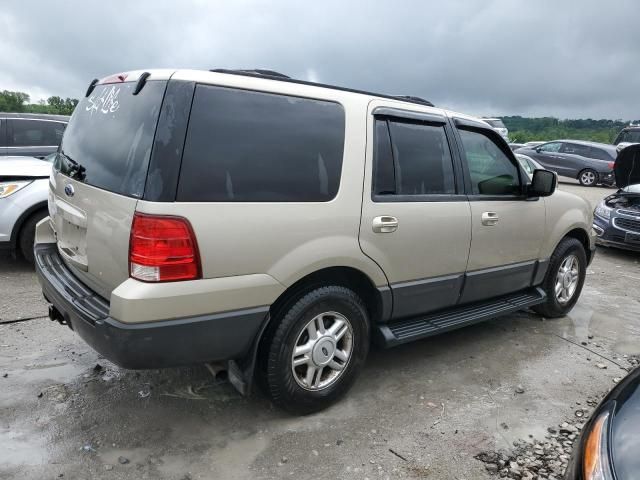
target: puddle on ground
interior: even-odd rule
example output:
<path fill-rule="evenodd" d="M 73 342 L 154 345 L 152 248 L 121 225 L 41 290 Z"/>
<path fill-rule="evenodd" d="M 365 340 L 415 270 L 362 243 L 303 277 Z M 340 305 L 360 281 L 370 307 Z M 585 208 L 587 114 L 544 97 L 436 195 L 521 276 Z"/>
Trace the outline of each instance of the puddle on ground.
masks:
<path fill-rule="evenodd" d="M 22 465 L 42 465 L 48 463 L 48 455 L 46 450 L 43 446 L 36 443 L 39 437 L 32 432 L 6 429 L 0 431 L 0 445 L 3 445 L 0 449 L 0 465 L 9 465 L 13 466 Z"/>

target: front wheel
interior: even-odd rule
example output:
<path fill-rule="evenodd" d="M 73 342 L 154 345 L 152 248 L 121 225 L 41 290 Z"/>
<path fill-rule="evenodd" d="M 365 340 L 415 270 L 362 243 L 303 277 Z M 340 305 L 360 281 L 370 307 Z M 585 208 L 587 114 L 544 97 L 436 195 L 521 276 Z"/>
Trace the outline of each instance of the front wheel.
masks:
<path fill-rule="evenodd" d="M 282 408 L 296 414 L 307 414 L 324 409 L 345 394 L 355 380 L 365 361 L 369 346 L 369 322 L 366 308 L 358 295 L 350 289 L 339 286 L 328 286 L 315 289 L 303 296 L 278 318 L 273 319 L 277 324 L 266 346 L 267 352 L 263 382 L 272 401 Z"/>
<path fill-rule="evenodd" d="M 551 257 L 547 273 L 541 286 L 547 295 L 545 302 L 532 308 L 537 312 L 546 317 L 552 318 L 564 316 L 573 308 L 579 297 L 585 280 L 587 263 L 585 249 L 581 242 L 574 238 L 565 238 L 559 243 Z"/>
<path fill-rule="evenodd" d="M 579 183 L 583 186 L 592 187 L 590 186 L 595 186 L 598 180 L 598 174 L 594 170 L 588 169 L 584 169 L 586 170 L 581 171 L 578 177 Z"/>

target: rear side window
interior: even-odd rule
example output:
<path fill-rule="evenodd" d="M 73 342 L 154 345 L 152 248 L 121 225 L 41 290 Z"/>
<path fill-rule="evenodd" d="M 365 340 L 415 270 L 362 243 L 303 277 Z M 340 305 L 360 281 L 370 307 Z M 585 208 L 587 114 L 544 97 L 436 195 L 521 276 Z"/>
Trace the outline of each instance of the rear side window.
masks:
<path fill-rule="evenodd" d="M 517 195 L 521 193 L 519 169 L 492 139 L 480 132 L 460 129 L 459 131 L 463 146 L 464 156 L 469 170 L 473 193 L 481 195 Z"/>
<path fill-rule="evenodd" d="M 33 146 L 59 146 L 66 126 L 66 123 L 41 120 L 21 119 L 12 119 L 10 125 L 10 133 L 9 146 L 18 146 L 22 147 Z"/>
<path fill-rule="evenodd" d="M 443 125 L 435 125 L 405 121 L 377 119 L 376 124 L 376 151 L 374 155 L 374 195 L 432 195 L 456 193 L 452 159 Z"/>
<path fill-rule="evenodd" d="M 345 115 L 342 106 L 332 102 L 213 86 L 198 85 L 195 92 L 182 163 L 177 195 L 177 201 L 241 202 L 324 202 L 335 198 L 339 188 L 344 146 Z"/>
<path fill-rule="evenodd" d="M 576 155 L 588 157 L 590 156 L 590 147 L 581 144 L 565 143 L 561 149 L 561 153 L 571 154 Z"/>
<path fill-rule="evenodd" d="M 591 152 L 589 156 L 592 158 L 602 160 L 610 161 L 614 159 L 611 155 L 608 154 L 605 150 L 593 147 L 591 147 Z"/>

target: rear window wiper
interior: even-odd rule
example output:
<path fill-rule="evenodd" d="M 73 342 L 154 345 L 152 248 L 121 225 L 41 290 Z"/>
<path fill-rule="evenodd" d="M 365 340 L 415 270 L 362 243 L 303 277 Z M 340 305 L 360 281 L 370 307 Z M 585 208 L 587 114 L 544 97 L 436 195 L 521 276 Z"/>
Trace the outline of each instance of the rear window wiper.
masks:
<path fill-rule="evenodd" d="M 64 161 L 70 165 L 66 165 L 65 172 L 69 177 L 82 181 L 85 177 L 86 168 L 76 161 L 64 153 L 64 151 L 60 151 L 59 154 L 62 156 Z"/>

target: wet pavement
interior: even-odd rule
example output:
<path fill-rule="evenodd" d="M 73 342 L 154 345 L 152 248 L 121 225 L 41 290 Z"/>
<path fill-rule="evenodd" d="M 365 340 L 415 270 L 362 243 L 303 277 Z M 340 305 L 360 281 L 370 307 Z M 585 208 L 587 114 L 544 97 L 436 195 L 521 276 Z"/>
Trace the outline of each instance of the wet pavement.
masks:
<path fill-rule="evenodd" d="M 570 316 L 548 321 L 526 311 L 390 350 L 373 350 L 361 377 L 344 400 L 324 412 L 305 417 L 292 417 L 272 407 L 261 393 L 244 399 L 227 383 L 217 379 L 204 367 L 133 372 L 119 369 L 97 355 L 68 329 L 43 318 L 0 325 L 0 479 L 94 478 L 117 479 L 164 478 L 168 479 L 365 478 L 430 478 L 465 479 L 490 478 L 483 463 L 474 458 L 479 452 L 511 448 L 517 439 L 543 439 L 548 429 L 573 416 L 578 401 L 601 396 L 626 372 L 631 356 L 640 354 L 640 254 L 599 248 L 580 300 Z M 0 322 L 43 316 L 47 312 L 33 274 L 25 263 L 4 258 L 0 259 Z M 561 188 L 581 194 L 593 203 L 614 190 L 561 184 Z"/>

